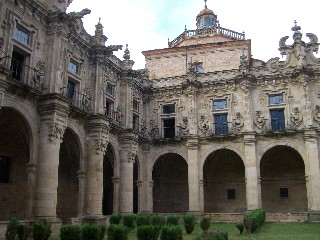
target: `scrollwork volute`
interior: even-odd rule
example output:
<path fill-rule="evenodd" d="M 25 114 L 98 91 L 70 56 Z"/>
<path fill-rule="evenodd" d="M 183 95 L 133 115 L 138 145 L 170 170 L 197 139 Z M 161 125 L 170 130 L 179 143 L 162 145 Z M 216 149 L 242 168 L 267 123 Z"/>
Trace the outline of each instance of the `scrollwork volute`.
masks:
<path fill-rule="evenodd" d="M 313 114 L 314 120 L 318 122 L 319 125 L 320 123 L 320 105 L 317 105 L 315 109 L 314 116 Z"/>
<path fill-rule="evenodd" d="M 180 123 L 180 131 L 181 135 L 187 135 L 189 134 L 189 130 L 188 119 L 187 117 L 183 117 L 182 119 L 182 123 Z"/>
<path fill-rule="evenodd" d="M 254 119 L 254 123 L 258 128 L 259 130 L 263 130 L 265 126 L 266 121 L 263 113 L 259 110 L 257 110 L 256 113 L 256 115 Z"/>
<path fill-rule="evenodd" d="M 49 124 L 48 125 L 48 131 L 49 139 L 52 143 L 53 142 L 57 140 L 62 141 L 63 139 L 63 137 L 66 127 L 62 125 L 55 123 L 51 123 Z"/>
<path fill-rule="evenodd" d="M 237 112 L 235 118 L 234 117 L 232 124 L 233 122 L 233 125 L 235 133 L 237 133 L 241 130 L 244 125 L 244 121 L 242 116 L 240 112 Z"/>
<path fill-rule="evenodd" d="M 198 124 L 198 127 L 203 134 L 206 134 L 209 130 L 209 120 L 203 115 L 201 115 L 200 120 Z"/>
<path fill-rule="evenodd" d="M 299 107 L 294 107 L 292 110 L 291 117 L 290 115 L 291 125 L 294 129 L 295 128 L 299 126 L 303 119 L 303 117 L 298 108 Z"/>

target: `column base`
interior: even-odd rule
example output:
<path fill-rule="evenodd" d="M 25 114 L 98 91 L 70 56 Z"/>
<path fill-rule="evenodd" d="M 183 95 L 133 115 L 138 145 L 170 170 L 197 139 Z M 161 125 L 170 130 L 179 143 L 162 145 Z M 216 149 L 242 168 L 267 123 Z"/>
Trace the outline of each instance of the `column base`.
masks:
<path fill-rule="evenodd" d="M 320 221 L 320 210 L 310 210 L 309 213 L 309 221 Z"/>
<path fill-rule="evenodd" d="M 81 217 L 80 222 L 83 224 L 98 224 L 107 225 L 107 216 L 101 215 L 88 215 Z"/>

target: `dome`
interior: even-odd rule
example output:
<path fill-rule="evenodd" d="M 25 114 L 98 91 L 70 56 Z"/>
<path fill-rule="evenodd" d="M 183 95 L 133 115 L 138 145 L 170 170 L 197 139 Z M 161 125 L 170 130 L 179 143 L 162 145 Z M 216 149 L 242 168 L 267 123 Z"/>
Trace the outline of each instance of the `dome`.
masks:
<path fill-rule="evenodd" d="M 196 19 L 197 25 L 197 29 L 210 28 L 216 28 L 218 23 L 217 18 L 217 14 L 216 16 L 212 10 L 207 8 L 207 5 L 205 0 L 205 8 L 197 15 Z"/>
<path fill-rule="evenodd" d="M 201 11 L 200 12 L 197 16 L 197 19 L 201 17 L 206 15 L 210 15 L 215 16 L 214 12 L 211 10 L 207 8 L 207 6 L 204 7 L 206 8 Z"/>

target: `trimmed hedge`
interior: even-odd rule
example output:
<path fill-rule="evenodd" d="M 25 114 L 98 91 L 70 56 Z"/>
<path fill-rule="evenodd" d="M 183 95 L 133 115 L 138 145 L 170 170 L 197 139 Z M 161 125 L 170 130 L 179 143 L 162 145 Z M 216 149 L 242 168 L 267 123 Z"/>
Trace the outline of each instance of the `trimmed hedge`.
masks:
<path fill-rule="evenodd" d="M 182 234 L 182 230 L 180 226 L 172 225 L 167 225 L 162 228 L 160 239 L 163 240 L 183 240 Z"/>
<path fill-rule="evenodd" d="M 136 223 L 137 227 L 145 225 L 150 225 L 151 221 L 151 216 L 148 214 L 144 214 L 140 215 L 137 215 L 136 218 Z"/>
<path fill-rule="evenodd" d="M 50 236 L 52 231 L 51 230 L 51 225 L 49 223 L 45 222 L 35 222 L 33 225 L 33 240 L 48 240 Z"/>
<path fill-rule="evenodd" d="M 151 223 L 152 225 L 157 226 L 161 228 L 166 224 L 166 220 L 165 216 L 161 215 L 159 215 L 155 214 L 157 215 L 152 215 L 151 218 Z"/>
<path fill-rule="evenodd" d="M 228 240 L 228 233 L 226 232 L 222 232 L 216 231 L 218 232 L 205 232 L 201 234 L 196 238 L 194 239 L 197 240 Z"/>
<path fill-rule="evenodd" d="M 60 240 L 81 240 L 81 230 L 80 226 L 76 225 L 66 224 L 67 225 L 63 225 L 60 229 Z"/>
<path fill-rule="evenodd" d="M 122 217 L 122 215 L 118 213 L 115 213 L 111 215 L 109 220 L 110 224 L 120 224 Z"/>
<path fill-rule="evenodd" d="M 211 223 L 211 217 L 205 217 L 201 220 L 200 224 L 200 228 L 201 227 L 203 231 L 207 231 L 210 227 Z"/>
<path fill-rule="evenodd" d="M 184 215 L 184 226 L 187 234 L 191 234 L 193 231 L 196 223 L 196 219 L 195 215 L 191 214 L 188 214 Z"/>
<path fill-rule="evenodd" d="M 244 229 L 244 224 L 243 223 L 239 223 L 237 224 L 236 225 L 237 229 L 239 230 L 240 234 L 242 234 Z"/>
<path fill-rule="evenodd" d="M 5 239 L 8 240 L 14 240 L 16 235 L 17 235 L 17 227 L 20 223 L 18 219 L 14 218 L 12 218 L 7 225 L 7 227 L 5 235 Z"/>
<path fill-rule="evenodd" d="M 32 233 L 32 225 L 23 224 L 19 224 L 18 226 L 17 224 L 17 229 L 18 239 L 21 240 L 28 240 Z"/>
<path fill-rule="evenodd" d="M 108 240 L 128 240 L 128 237 L 129 229 L 125 226 L 118 224 L 114 224 L 110 225 L 107 231 L 107 234 Z"/>
<path fill-rule="evenodd" d="M 160 226 L 146 225 L 142 225 L 144 226 L 139 226 L 137 229 L 137 233 L 136 235 L 138 239 L 139 240 L 157 240 L 159 236 L 161 228 Z"/>
<path fill-rule="evenodd" d="M 103 240 L 106 233 L 106 226 L 102 225 L 94 224 L 87 224 L 82 227 L 82 240 Z"/>
<path fill-rule="evenodd" d="M 169 225 L 178 225 L 179 223 L 180 216 L 178 215 L 170 215 L 166 217 L 166 224 Z"/>
<path fill-rule="evenodd" d="M 129 229 L 133 229 L 135 228 L 135 224 L 136 216 L 135 214 L 130 214 L 128 215 L 124 215 L 123 218 L 123 225 L 129 228 Z"/>
<path fill-rule="evenodd" d="M 244 221 L 244 225 L 246 229 L 249 233 L 251 233 L 253 232 L 265 222 L 266 216 L 266 211 L 263 209 L 259 208 L 245 214 L 243 221 Z"/>

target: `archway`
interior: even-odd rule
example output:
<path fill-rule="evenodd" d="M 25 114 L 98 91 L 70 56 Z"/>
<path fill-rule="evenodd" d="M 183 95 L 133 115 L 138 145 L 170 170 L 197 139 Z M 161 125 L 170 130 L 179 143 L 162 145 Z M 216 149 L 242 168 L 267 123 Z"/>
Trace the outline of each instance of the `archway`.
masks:
<path fill-rule="evenodd" d="M 153 213 L 184 213 L 188 211 L 189 203 L 188 175 L 188 166 L 184 158 L 177 154 L 172 153 L 168 153 L 160 157 L 156 162 L 153 168 L 152 176 L 153 182 Z"/>
<path fill-rule="evenodd" d="M 307 194 L 305 176 L 305 168 L 303 160 L 300 154 L 293 148 L 286 146 L 275 146 L 267 151 L 263 156 L 261 160 L 260 167 L 261 187 L 262 207 L 268 212 L 272 213 L 307 212 Z"/>
<path fill-rule="evenodd" d="M 113 212 L 114 186 L 113 182 L 114 170 L 114 156 L 112 148 L 109 142 L 106 153 L 104 157 L 103 168 L 103 202 L 102 209 L 103 215 L 111 215 Z"/>
<path fill-rule="evenodd" d="M 0 220 L 7 220 L 13 217 L 20 219 L 26 219 L 27 200 L 28 192 L 28 182 L 27 163 L 29 162 L 30 154 L 30 138 L 27 125 L 25 120 L 19 113 L 12 109 L 4 107 L 0 109 L 0 186 Z"/>
<path fill-rule="evenodd" d="M 245 168 L 242 159 L 238 154 L 231 150 L 221 149 L 210 154 L 207 158 L 203 167 L 204 195 L 204 212 L 209 213 L 242 213 L 246 211 L 246 197 L 245 174 Z"/>
<path fill-rule="evenodd" d="M 58 177 L 57 202 L 57 216 L 61 219 L 63 223 L 66 223 L 69 218 L 73 218 L 78 216 L 78 205 L 79 187 L 79 183 L 77 174 L 79 170 L 80 162 L 80 150 L 78 142 L 73 132 L 68 128 L 65 131 L 63 141 L 60 146 L 59 158 Z"/>

